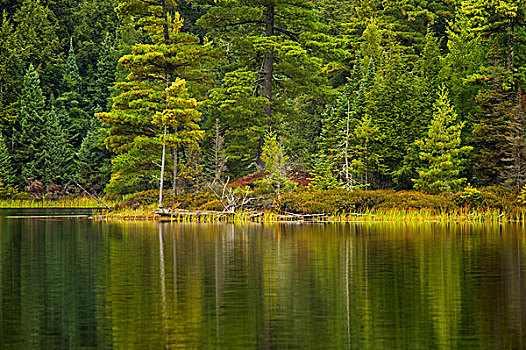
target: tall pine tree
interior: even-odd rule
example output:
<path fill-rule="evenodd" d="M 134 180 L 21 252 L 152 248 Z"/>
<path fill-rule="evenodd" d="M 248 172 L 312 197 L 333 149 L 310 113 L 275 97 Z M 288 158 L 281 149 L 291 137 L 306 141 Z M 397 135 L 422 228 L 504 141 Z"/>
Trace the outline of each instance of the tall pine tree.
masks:
<path fill-rule="evenodd" d="M 179 158 L 178 150 L 180 146 L 195 143 L 201 136 L 197 123 L 199 115 L 195 110 L 197 103 L 190 95 L 198 98 L 211 77 L 202 67 L 212 63 L 213 51 L 209 45 L 200 45 L 198 37 L 180 32 L 183 22 L 176 10 L 175 2 L 171 0 L 146 1 L 140 0 L 125 0 L 120 2 L 115 11 L 123 18 L 138 18 L 138 24 L 148 33 L 150 44 L 137 44 L 132 47 L 132 54 L 122 57 L 120 61 L 130 72 L 125 82 L 116 83 L 116 88 L 120 94 L 114 100 L 112 112 L 98 114 L 99 118 L 110 126 L 106 143 L 107 147 L 119 156 L 114 162 L 114 174 L 111 181 L 116 182 L 137 172 L 145 172 L 149 169 L 158 169 L 157 165 L 162 168 L 159 180 L 162 195 L 165 176 L 164 170 L 167 159 L 167 147 L 174 147 L 173 166 L 173 178 L 177 178 Z M 131 173 L 124 173 L 119 169 L 124 164 Z M 129 166 L 131 159 L 141 166 Z M 161 159 L 152 158 L 153 154 L 161 154 Z M 186 82 L 178 78 L 188 78 Z M 122 188 L 117 185 L 109 188 Z"/>

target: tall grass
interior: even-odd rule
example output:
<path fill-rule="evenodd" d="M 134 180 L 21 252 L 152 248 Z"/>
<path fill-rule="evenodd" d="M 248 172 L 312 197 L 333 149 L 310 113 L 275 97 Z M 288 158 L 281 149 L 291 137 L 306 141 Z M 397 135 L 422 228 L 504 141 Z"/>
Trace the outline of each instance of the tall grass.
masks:
<path fill-rule="evenodd" d="M 0 208 L 92 208 L 101 207 L 101 204 L 94 199 L 87 197 L 74 197 L 72 198 L 66 198 L 55 200 L 41 200 L 31 199 L 15 200 L 11 199 L 7 200 L 0 200 Z M 110 207 L 114 206 L 116 202 L 110 201 L 105 201 Z"/>

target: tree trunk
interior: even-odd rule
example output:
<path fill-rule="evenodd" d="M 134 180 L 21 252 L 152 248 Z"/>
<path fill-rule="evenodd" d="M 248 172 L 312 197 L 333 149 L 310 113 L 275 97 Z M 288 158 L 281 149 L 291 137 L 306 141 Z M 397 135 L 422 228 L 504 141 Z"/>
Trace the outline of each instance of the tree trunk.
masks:
<path fill-rule="evenodd" d="M 351 100 L 347 99 L 347 110 L 346 131 L 344 149 L 345 170 L 346 186 L 348 191 L 352 188 L 351 183 L 351 181 L 349 175 L 349 161 L 348 157 L 349 149 L 350 124 L 350 101 Z"/>
<path fill-rule="evenodd" d="M 166 158 L 166 145 L 167 125 L 164 126 L 163 137 L 162 153 L 161 170 L 160 180 L 159 197 L 159 208 L 163 208 L 163 197 L 164 177 Z M 168 9 L 166 5 L 166 1 L 162 0 L 162 6 L 164 18 L 166 20 L 163 26 L 163 36 L 164 42 L 167 46 L 170 42 L 169 31 L 169 26 L 167 22 L 168 16 Z M 164 71 L 166 84 L 166 89 L 170 88 L 171 82 L 171 76 L 169 68 L 165 63 Z M 169 108 L 168 107 L 168 96 L 165 96 L 165 109 Z"/>
<path fill-rule="evenodd" d="M 167 132 L 167 128 L 165 125 L 164 129 L 163 146 L 162 153 L 161 170 L 160 179 L 159 200 L 159 208 L 163 208 L 163 203 L 162 205 L 163 199 L 163 193 L 164 173 L 165 168 L 166 152 L 166 147 L 165 140 Z"/>
<path fill-rule="evenodd" d="M 262 96 L 268 99 L 268 103 L 263 106 L 264 112 L 267 116 L 267 120 L 266 122 L 269 131 L 272 124 L 272 90 L 273 74 L 274 52 L 272 51 L 264 54 L 263 63 L 263 73 Z M 270 37 L 274 35 L 274 25 L 275 9 L 274 5 L 268 5 L 266 8 L 265 31 L 265 36 Z M 264 143 L 264 137 L 262 136 L 259 141 L 257 161 L 258 165 L 264 165 L 261 159 L 261 156 Z"/>
<path fill-rule="evenodd" d="M 263 77 L 262 96 L 268 98 L 268 104 L 264 104 L 264 110 L 267 117 L 267 122 L 269 126 L 272 122 L 272 110 L 271 106 L 272 98 L 273 65 L 274 61 L 274 52 L 272 51 L 264 54 L 263 69 Z M 266 37 L 270 37 L 274 35 L 274 20 L 275 12 L 274 5 L 268 5 L 266 11 L 266 19 L 265 23 L 266 27 L 265 33 Z"/>

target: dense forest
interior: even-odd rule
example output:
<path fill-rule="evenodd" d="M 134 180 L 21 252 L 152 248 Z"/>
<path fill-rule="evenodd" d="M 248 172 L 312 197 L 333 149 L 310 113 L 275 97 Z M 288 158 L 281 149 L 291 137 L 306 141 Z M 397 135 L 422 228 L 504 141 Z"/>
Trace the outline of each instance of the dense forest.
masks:
<path fill-rule="evenodd" d="M 29 178 L 64 186 L 73 179 L 92 191 L 118 195 L 164 187 L 180 193 L 194 191 L 211 182 L 231 180 L 266 169 L 266 185 L 282 191 L 295 186 L 288 178 L 306 178 L 314 189 L 415 189 L 430 193 L 455 192 L 469 183 L 474 186 L 502 185 L 520 189 L 526 182 L 526 0 L 179 0 L 0 0 L 0 185 L 14 192 L 24 190 Z"/>

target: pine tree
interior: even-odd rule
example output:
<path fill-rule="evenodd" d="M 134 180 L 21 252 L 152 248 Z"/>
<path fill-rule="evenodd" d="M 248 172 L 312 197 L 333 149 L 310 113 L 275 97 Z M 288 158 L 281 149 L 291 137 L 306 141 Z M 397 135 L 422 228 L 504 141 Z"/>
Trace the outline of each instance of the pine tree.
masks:
<path fill-rule="evenodd" d="M 159 180 L 161 196 L 164 183 L 167 148 L 175 148 L 173 167 L 174 178 L 178 178 L 178 146 L 194 145 L 202 136 L 197 123 L 199 119 L 196 99 L 211 76 L 201 68 L 210 63 L 214 55 L 209 45 L 200 45 L 197 37 L 180 32 L 183 22 L 175 8 L 175 3 L 170 0 L 159 0 L 154 3 L 140 0 L 125 0 L 115 9 L 122 18 L 140 18 L 138 23 L 148 34 L 151 44 L 137 44 L 132 47 L 132 54 L 123 57 L 119 60 L 130 72 L 126 81 L 115 84 L 119 94 L 115 99 L 112 111 L 108 113 L 99 113 L 98 117 L 110 126 L 106 142 L 107 148 L 118 154 L 113 164 L 115 173 L 111 180 L 113 182 L 133 176 L 133 173 L 147 173 L 158 165 L 162 168 Z M 126 162 L 133 161 L 142 167 L 130 167 Z M 133 172 L 124 174 L 121 170 L 122 166 Z M 161 159 L 159 163 L 153 154 L 161 154 Z M 149 147 L 144 152 L 141 158 L 142 147 Z M 121 187 L 111 184 L 110 188 L 116 189 Z M 188 77 L 188 81 L 179 78 Z"/>
<path fill-rule="evenodd" d="M 4 138 L 0 132 L 0 181 L 3 185 L 3 186 L 8 188 L 15 185 L 15 175 L 11 156 L 8 148 Z"/>
<path fill-rule="evenodd" d="M 432 121 L 429 128 L 428 135 L 425 139 L 421 140 L 416 143 L 420 148 L 420 157 L 428 166 L 419 170 L 419 178 L 414 180 L 416 189 L 423 190 L 429 193 L 434 194 L 445 192 L 451 193 L 459 190 L 466 179 L 457 177 L 463 169 L 462 162 L 463 158 L 473 147 L 461 145 L 461 131 L 465 124 L 464 122 L 457 122 L 457 115 L 450 103 L 447 89 L 443 86 L 440 89 L 436 103 Z"/>
<path fill-rule="evenodd" d="M 42 128 L 45 123 L 45 115 L 44 108 L 45 102 L 40 85 L 40 80 L 39 75 L 31 63 L 23 80 L 22 97 L 20 103 L 20 116 L 15 127 L 15 160 L 19 167 L 18 173 L 22 179 L 31 178 L 41 179 L 43 175 L 43 164 L 41 158 L 45 133 L 42 132 Z"/>
<path fill-rule="evenodd" d="M 331 90 L 327 86 L 327 79 L 322 73 L 330 73 L 341 68 L 340 61 L 346 58 L 347 53 L 342 49 L 342 42 L 326 34 L 325 29 L 318 21 L 315 7 L 310 0 L 233 0 L 235 1 L 217 1 L 197 23 L 210 31 L 211 37 L 225 44 L 230 64 L 229 71 L 244 68 L 259 75 L 251 87 L 254 94 L 267 100 L 263 107 L 266 118 L 266 124 L 279 124 L 280 119 L 288 119 L 294 100 L 305 94 L 316 95 L 318 99 L 331 94 Z"/>

